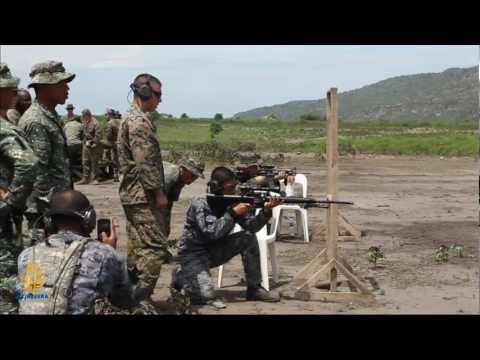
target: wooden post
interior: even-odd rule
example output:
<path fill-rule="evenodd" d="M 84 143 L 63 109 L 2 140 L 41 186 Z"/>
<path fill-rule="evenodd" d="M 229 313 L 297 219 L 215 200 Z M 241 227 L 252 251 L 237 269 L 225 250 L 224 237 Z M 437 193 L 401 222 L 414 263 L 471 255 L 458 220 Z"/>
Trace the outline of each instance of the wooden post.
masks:
<path fill-rule="evenodd" d="M 337 172 L 338 150 L 338 111 L 337 88 L 332 88 L 327 94 L 327 134 L 328 138 L 327 145 L 327 200 L 336 200 L 337 196 Z M 337 258 L 338 223 L 338 205 L 332 203 L 327 210 L 327 261 Z M 331 291 L 336 291 L 337 277 L 336 268 L 332 267 L 330 274 Z"/>
<path fill-rule="evenodd" d="M 290 288 L 282 293 L 284 297 L 304 300 L 333 301 L 358 301 L 368 303 L 374 301 L 374 296 L 370 291 L 355 274 L 353 270 L 345 260 L 337 255 L 337 243 L 339 235 L 339 222 L 350 225 L 347 220 L 339 216 L 337 204 L 331 204 L 327 210 L 327 238 L 326 249 L 322 250 L 291 282 Z M 327 95 L 327 200 L 337 200 L 338 186 L 337 182 L 338 178 L 338 109 L 337 88 L 331 88 Z M 338 275 L 342 275 L 347 279 L 350 292 L 338 291 L 336 286 L 339 282 Z M 319 281 L 326 276 L 329 286 L 328 292 L 318 290 Z"/>

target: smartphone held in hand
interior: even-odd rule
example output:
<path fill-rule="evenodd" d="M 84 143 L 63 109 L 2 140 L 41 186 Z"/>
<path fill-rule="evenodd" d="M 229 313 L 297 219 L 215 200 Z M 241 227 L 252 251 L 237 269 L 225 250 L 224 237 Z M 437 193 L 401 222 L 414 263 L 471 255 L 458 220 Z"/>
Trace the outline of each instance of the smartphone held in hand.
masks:
<path fill-rule="evenodd" d="M 97 236 L 99 241 L 102 241 L 102 238 L 101 233 L 104 232 L 108 238 L 111 234 L 111 230 L 112 222 L 110 218 L 101 218 L 97 220 Z"/>

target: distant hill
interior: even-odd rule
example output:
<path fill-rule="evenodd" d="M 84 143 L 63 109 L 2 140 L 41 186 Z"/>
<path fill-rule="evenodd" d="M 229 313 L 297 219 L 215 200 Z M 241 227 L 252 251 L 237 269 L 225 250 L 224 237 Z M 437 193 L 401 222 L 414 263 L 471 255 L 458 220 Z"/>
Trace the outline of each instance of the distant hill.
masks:
<path fill-rule="evenodd" d="M 428 73 L 394 77 L 350 91 L 339 93 L 339 117 L 346 120 L 383 119 L 432 119 L 436 118 L 465 119 L 477 118 L 479 111 L 479 77 L 478 66 L 468 68 L 452 68 L 439 73 Z M 272 115 L 284 120 L 294 120 L 307 113 L 314 113 L 325 114 L 325 99 L 316 100 L 292 101 L 288 103 L 259 108 L 235 114 L 234 117 L 243 118 L 259 118 Z"/>

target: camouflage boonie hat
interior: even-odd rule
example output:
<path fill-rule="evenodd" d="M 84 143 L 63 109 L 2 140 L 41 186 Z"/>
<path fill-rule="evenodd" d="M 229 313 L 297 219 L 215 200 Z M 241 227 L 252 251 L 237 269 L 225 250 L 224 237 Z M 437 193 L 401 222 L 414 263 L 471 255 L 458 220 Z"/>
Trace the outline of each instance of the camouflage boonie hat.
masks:
<path fill-rule="evenodd" d="M 179 165 L 184 167 L 189 171 L 198 177 L 203 178 L 205 178 L 203 174 L 203 173 L 205 166 L 204 162 L 198 161 L 194 159 L 190 158 L 186 159 L 183 159 L 179 161 Z"/>
<path fill-rule="evenodd" d="M 48 61 L 40 63 L 34 65 L 29 75 L 32 80 L 28 86 L 29 88 L 37 84 L 57 84 L 62 81 L 70 82 L 75 78 L 75 74 L 69 73 L 66 72 L 62 62 L 52 61 Z"/>
<path fill-rule="evenodd" d="M 74 108 L 73 104 L 68 104 L 66 107 L 67 110 L 73 110 Z"/>
<path fill-rule="evenodd" d="M 3 63 L 0 63 L 0 88 L 17 88 L 20 81 L 19 78 L 15 77 L 12 76 L 9 68 L 7 64 Z"/>

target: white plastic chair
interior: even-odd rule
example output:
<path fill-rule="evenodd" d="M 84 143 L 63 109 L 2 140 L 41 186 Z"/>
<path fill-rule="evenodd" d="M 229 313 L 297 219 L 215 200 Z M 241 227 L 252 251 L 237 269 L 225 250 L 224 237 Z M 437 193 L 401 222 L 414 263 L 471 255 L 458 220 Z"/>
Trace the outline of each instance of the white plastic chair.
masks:
<path fill-rule="evenodd" d="M 295 211 L 296 216 L 297 236 L 300 232 L 300 225 L 303 230 L 303 236 L 304 242 L 309 243 L 308 215 L 307 210 L 296 204 L 286 204 L 284 205 L 280 205 L 275 208 L 278 212 L 278 230 L 280 231 L 282 224 L 282 211 Z M 294 195 L 293 189 L 293 185 L 298 184 L 302 185 L 302 197 L 307 197 L 307 186 L 308 184 L 306 176 L 303 174 L 296 174 L 294 184 L 289 184 L 285 187 L 286 197 Z"/>
<path fill-rule="evenodd" d="M 269 284 L 268 267 L 268 259 L 270 256 L 270 260 L 272 269 L 272 277 L 275 282 L 278 282 L 278 265 L 276 257 L 276 250 L 275 245 L 278 223 L 278 206 L 273 209 L 271 228 L 270 234 L 267 233 L 267 225 L 266 225 L 256 233 L 257 240 L 259 245 L 261 274 L 262 278 L 261 286 L 268 291 L 270 290 Z M 223 265 L 219 267 L 217 283 L 218 288 L 222 288 L 223 270 Z M 234 233 L 243 230 L 237 223 L 231 233 Z M 256 213 L 257 215 L 261 209 L 257 209 Z"/>

